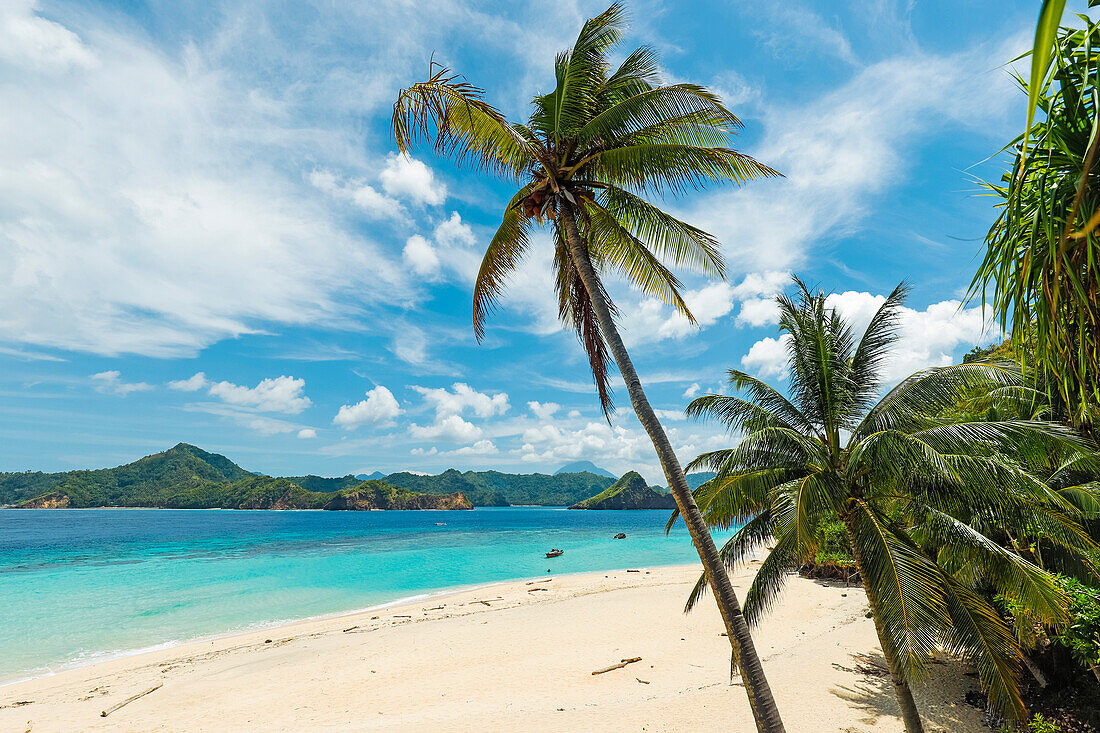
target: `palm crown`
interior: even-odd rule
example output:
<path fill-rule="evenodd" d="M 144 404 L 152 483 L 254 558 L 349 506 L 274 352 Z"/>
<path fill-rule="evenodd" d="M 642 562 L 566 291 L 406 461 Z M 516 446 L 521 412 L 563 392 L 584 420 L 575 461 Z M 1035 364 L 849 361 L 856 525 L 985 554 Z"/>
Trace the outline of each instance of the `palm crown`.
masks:
<path fill-rule="evenodd" d="M 710 181 L 742 181 L 778 173 L 728 146 L 740 122 L 713 93 L 696 84 L 661 84 L 657 53 L 645 46 L 634 51 L 614 70 L 606 57 L 623 32 L 624 10 L 617 4 L 586 22 L 573 48 L 558 55 L 554 64 L 556 84 L 552 92 L 534 97 L 528 124 L 509 123 L 498 110 L 484 101 L 482 91 L 438 64 L 432 64 L 430 78 L 403 91 L 394 106 L 393 125 L 398 146 L 405 152 L 415 136 L 431 138 L 438 152 L 466 160 L 520 186 L 506 205 L 502 222 L 488 246 L 476 280 L 473 299 L 473 325 L 479 340 L 484 334 L 484 319 L 500 297 L 507 277 L 524 258 L 532 221 L 549 222 L 555 234 L 554 268 L 560 319 L 576 332 L 586 350 L 605 413 L 612 408 L 608 380 L 609 353 L 589 293 L 582 282 L 557 215 L 565 202 L 574 211 L 593 266 L 599 273 L 618 273 L 649 295 L 668 303 L 694 322 L 670 265 L 691 268 L 706 274 L 724 276 L 724 263 L 714 237 L 676 218 L 644 198 L 643 194 L 675 194 Z"/>
<path fill-rule="evenodd" d="M 689 415 L 713 417 L 745 435 L 738 446 L 701 455 L 687 468 L 711 468 L 717 477 L 696 491 L 697 502 L 711 526 L 744 525 L 720 551 L 726 565 L 738 564 L 769 539 L 772 546 L 745 597 L 744 613 L 753 622 L 775 601 L 786 574 L 814 557 L 823 522 L 844 522 L 890 669 L 904 681 L 941 647 L 967 653 L 976 663 L 991 700 L 1013 714 L 1023 711 L 1015 680 L 1021 652 L 1010 627 L 975 588 L 982 585 L 1030 610 L 1034 621 L 1056 625 L 1063 620 L 1064 598 L 1049 574 L 1001 544 L 1010 528 L 1024 527 L 1080 558 L 1096 549 L 1074 518 L 1080 514 L 1073 503 L 1017 463 L 1055 450 L 1072 453 L 1086 444 L 1071 432 L 1053 424 L 1022 420 L 972 421 L 951 417 L 960 398 L 980 392 L 1006 406 L 1034 397 L 1013 365 L 972 364 L 926 369 L 904 380 L 878 401 L 881 367 L 896 336 L 897 318 L 907 287 L 896 288 L 860 337 L 825 301 L 798 281 L 799 301 L 779 297 L 780 327 L 789 334 L 790 399 L 748 373 L 729 371 L 730 385 L 748 398 L 707 394 L 688 406 Z M 689 609 L 706 588 L 702 579 L 688 600 Z"/>

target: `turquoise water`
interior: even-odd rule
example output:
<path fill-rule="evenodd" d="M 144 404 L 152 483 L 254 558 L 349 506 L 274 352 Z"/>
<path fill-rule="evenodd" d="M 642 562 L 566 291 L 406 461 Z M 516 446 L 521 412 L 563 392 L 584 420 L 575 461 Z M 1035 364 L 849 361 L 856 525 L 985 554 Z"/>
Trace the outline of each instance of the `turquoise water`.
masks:
<path fill-rule="evenodd" d="M 307 617 L 349 611 L 443 589 L 527 577 L 631 567 L 681 564 L 698 561 L 682 523 L 667 538 L 663 530 L 668 511 L 570 511 L 558 508 L 481 508 L 471 511 L 433 512 L 342 512 L 105 509 L 76 510 L 0 510 L 0 682 L 33 676 L 135 650 Z M 544 553 L 555 546 L 566 551 L 562 557 L 546 560 Z M 618 531 L 627 533 L 625 541 L 611 539 Z"/>

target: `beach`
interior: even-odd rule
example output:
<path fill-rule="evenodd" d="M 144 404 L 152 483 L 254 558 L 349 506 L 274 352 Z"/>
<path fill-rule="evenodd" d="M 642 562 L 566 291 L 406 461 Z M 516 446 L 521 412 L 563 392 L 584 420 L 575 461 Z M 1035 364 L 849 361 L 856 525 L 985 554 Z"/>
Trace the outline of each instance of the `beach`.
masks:
<path fill-rule="evenodd" d="M 499 583 L 356 613 L 297 622 L 274 628 L 120 658 L 0 687 L 0 731 L 424 731 L 599 731 L 756 730 L 739 676 L 730 681 L 729 645 L 716 609 L 708 596 L 691 614 L 682 614 L 683 603 L 699 572 L 695 565 L 566 575 Z M 755 631 L 756 644 L 789 731 L 901 732 L 902 728 L 862 589 L 791 576 L 779 603 Z M 930 731 L 982 732 L 982 712 L 963 703 L 963 695 L 978 684 L 950 662 L 931 665 L 931 677 L 918 687 L 917 696 Z M 732 578 L 742 597 L 751 577 L 751 566 Z M 602 674 L 591 673 L 639 656 L 640 660 Z M 148 690 L 153 690 L 113 711 L 112 707 Z"/>

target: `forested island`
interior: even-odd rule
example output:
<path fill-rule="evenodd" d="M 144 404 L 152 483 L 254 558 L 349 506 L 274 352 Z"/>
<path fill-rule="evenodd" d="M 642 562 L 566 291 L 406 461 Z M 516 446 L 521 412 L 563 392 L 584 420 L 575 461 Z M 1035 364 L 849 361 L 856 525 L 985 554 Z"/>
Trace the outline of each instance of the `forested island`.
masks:
<path fill-rule="evenodd" d="M 226 457 L 183 442 L 172 448 L 114 468 L 47 473 L 34 471 L 0 472 L 0 507 L 39 508 L 143 507 L 166 508 L 289 509 L 462 509 L 477 506 L 571 506 L 603 493 L 617 483 L 608 473 L 587 463 L 599 473 L 588 470 L 547 474 L 510 474 L 497 471 L 461 472 L 452 468 L 434 476 L 410 472 L 334 477 L 306 476 L 272 477 L 246 470 Z M 694 474 L 688 477 L 693 489 L 713 474 Z"/>

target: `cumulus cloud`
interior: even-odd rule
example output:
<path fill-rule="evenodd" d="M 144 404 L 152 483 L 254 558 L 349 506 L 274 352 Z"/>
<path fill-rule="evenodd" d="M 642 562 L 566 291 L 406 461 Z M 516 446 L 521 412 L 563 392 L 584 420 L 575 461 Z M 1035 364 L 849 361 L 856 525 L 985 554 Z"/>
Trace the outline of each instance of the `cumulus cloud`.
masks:
<path fill-rule="evenodd" d="M 171 389 L 181 391 L 192 392 L 200 390 L 207 386 L 208 380 L 204 372 L 199 371 L 191 377 L 183 380 L 169 381 L 166 385 Z"/>
<path fill-rule="evenodd" d="M 695 382 L 690 385 L 683 393 L 682 396 L 685 399 L 693 399 L 697 395 L 701 388 L 699 383 Z"/>
<path fill-rule="evenodd" d="M 315 170 L 309 176 L 310 183 L 323 192 L 335 198 L 350 202 L 367 218 L 376 220 L 389 219 L 400 221 L 407 221 L 405 210 L 397 200 L 379 192 L 362 179 L 346 179 L 329 170 Z"/>
<path fill-rule="evenodd" d="M 346 404 L 340 407 L 337 414 L 333 419 L 333 423 L 347 429 L 353 429 L 365 423 L 387 424 L 392 422 L 396 417 L 404 412 L 391 392 L 385 386 L 379 385 L 366 392 L 367 399 L 354 404 Z"/>
<path fill-rule="evenodd" d="M 562 407 L 559 404 L 552 402 L 541 403 L 537 401 L 529 401 L 527 404 L 529 410 L 541 420 L 550 420 L 555 413 Z"/>
<path fill-rule="evenodd" d="M 433 425 L 421 426 L 414 423 L 409 426 L 409 434 L 414 438 L 422 440 L 443 440 L 458 443 L 470 443 L 480 438 L 482 434 L 481 428 L 465 420 L 455 413 L 438 420 Z"/>
<path fill-rule="evenodd" d="M 994 326 L 991 312 L 980 307 L 962 308 L 958 300 L 947 300 L 933 304 L 922 310 L 902 307 L 899 321 L 899 337 L 883 366 L 883 378 L 886 384 L 892 384 L 923 368 L 953 364 L 957 347 L 977 344 L 993 332 Z M 785 378 L 787 369 L 786 345 L 791 337 L 785 333 L 777 339 L 769 337 L 757 341 L 740 361 L 745 369 L 762 377 Z M 826 302 L 850 322 L 857 334 L 861 333 L 887 297 L 866 292 L 848 291 L 829 295 Z"/>
<path fill-rule="evenodd" d="M 297 436 L 300 439 L 311 439 L 317 437 L 317 433 L 316 429 L 310 428 L 303 428 L 298 431 Z"/>
<path fill-rule="evenodd" d="M 265 378 L 254 387 L 239 385 L 226 381 L 214 382 L 208 379 L 204 372 L 199 372 L 187 379 L 168 382 L 168 388 L 180 391 L 193 392 L 205 389 L 210 396 L 215 397 L 229 405 L 264 412 L 279 412 L 287 414 L 298 414 L 311 405 L 312 401 L 304 394 L 305 380 L 285 375 L 274 378 Z"/>
<path fill-rule="evenodd" d="M 90 377 L 95 386 L 95 390 L 100 393 L 124 397 L 134 392 L 147 391 L 154 389 L 153 385 L 144 382 L 128 383 L 122 381 L 120 372 L 115 369 L 94 374 Z"/>
<path fill-rule="evenodd" d="M 422 162 L 401 154 L 392 153 L 387 156 L 385 169 L 381 173 L 379 177 L 384 190 L 390 196 L 409 199 L 419 204 L 440 205 L 445 201 L 447 190 L 443 183 L 436 181 L 434 174 L 430 168 Z"/>
<path fill-rule="evenodd" d="M 288 414 L 298 414 L 311 405 L 311 400 L 303 394 L 305 380 L 285 375 L 274 378 L 265 378 L 254 387 L 238 385 L 225 381 L 210 384 L 208 391 L 210 395 L 220 399 L 228 404 L 255 409 L 261 411 L 280 412 Z"/>
<path fill-rule="evenodd" d="M 479 417 L 485 418 L 506 413 L 510 407 L 507 394 L 502 392 L 493 394 L 480 392 L 463 383 L 454 383 L 450 390 L 443 388 L 427 388 L 419 386 L 412 386 L 413 390 L 421 394 L 427 403 L 434 406 L 437 418 L 461 415 L 468 411 Z"/>
<path fill-rule="evenodd" d="M 406 264 L 415 272 L 420 275 L 429 276 L 438 272 L 440 267 L 440 260 L 431 243 L 420 235 L 412 235 L 407 241 L 403 250 L 403 258 Z"/>
<path fill-rule="evenodd" d="M 484 439 L 476 441 L 473 445 L 466 446 L 453 450 L 444 452 L 442 455 L 460 456 L 483 455 L 494 455 L 500 452 L 491 440 Z"/>

